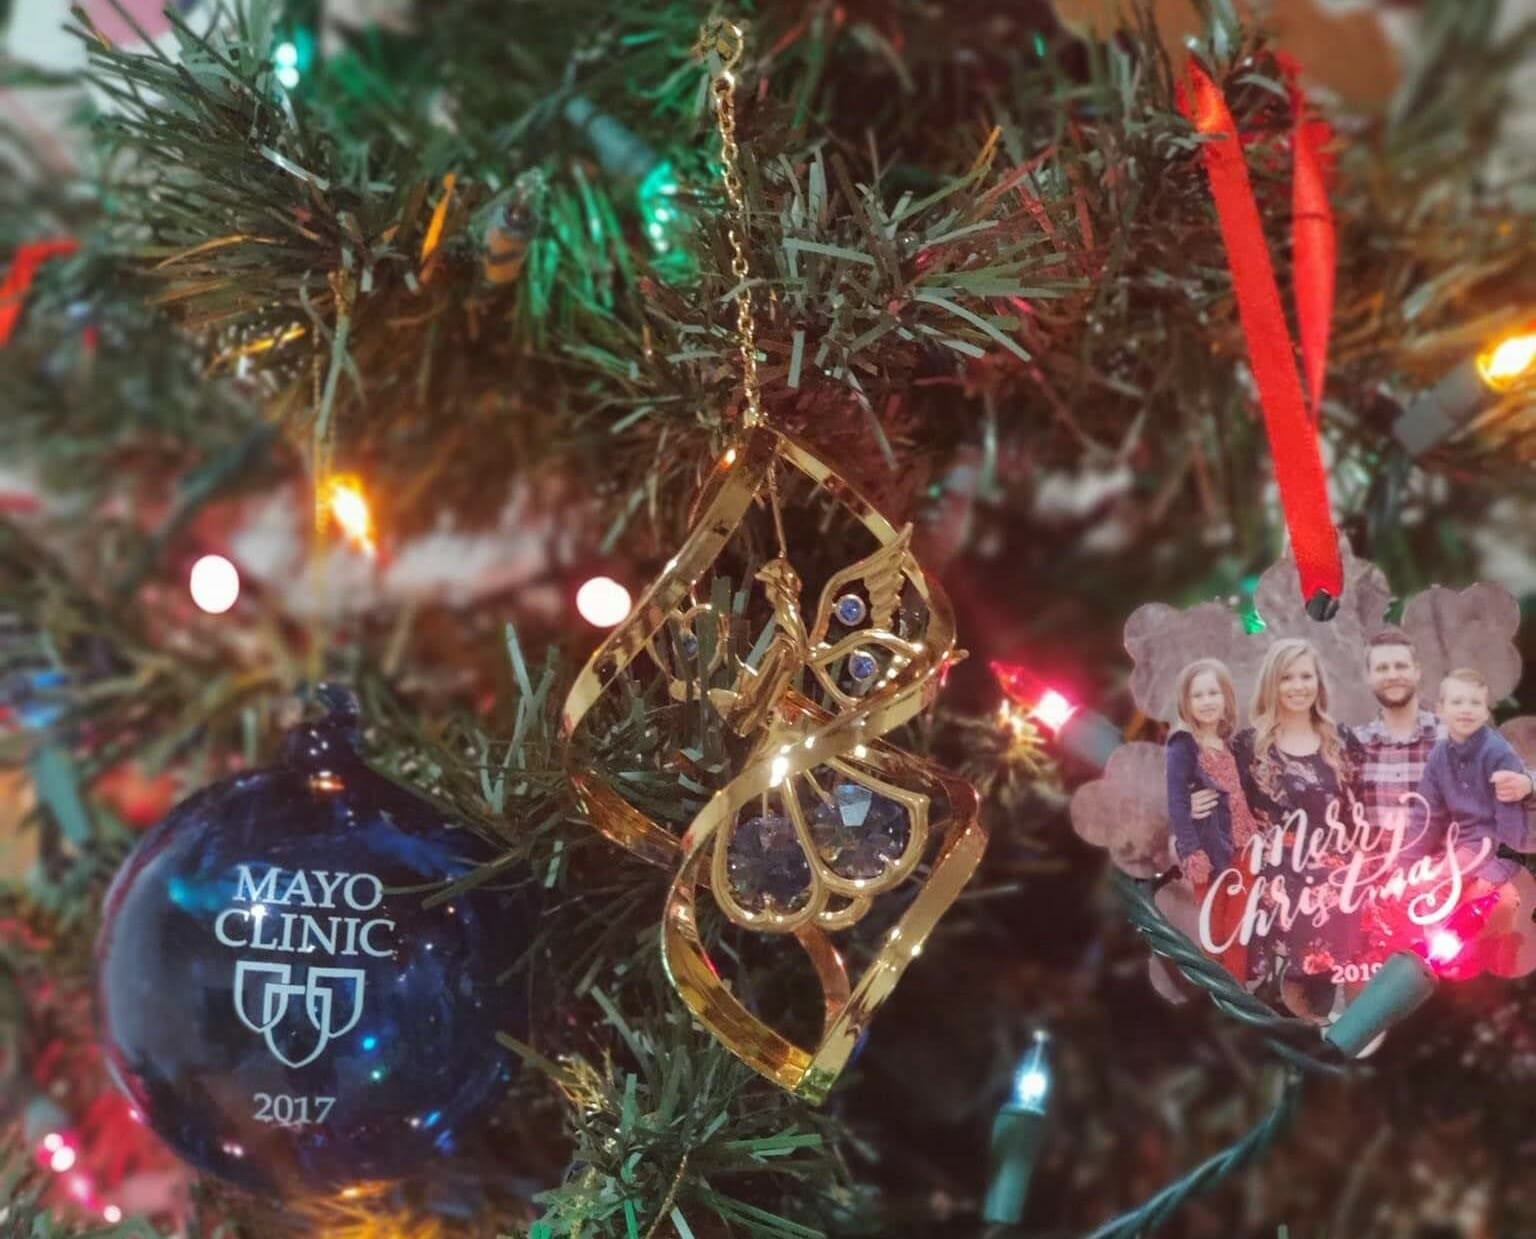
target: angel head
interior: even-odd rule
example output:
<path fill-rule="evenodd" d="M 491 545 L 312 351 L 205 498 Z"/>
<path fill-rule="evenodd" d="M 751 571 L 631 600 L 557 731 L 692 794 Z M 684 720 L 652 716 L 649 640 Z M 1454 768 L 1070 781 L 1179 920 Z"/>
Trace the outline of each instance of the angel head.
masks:
<path fill-rule="evenodd" d="M 756 579 L 763 584 L 769 600 L 776 610 L 798 608 L 801 589 L 800 578 L 788 560 L 780 556 L 769 561 L 756 574 Z"/>

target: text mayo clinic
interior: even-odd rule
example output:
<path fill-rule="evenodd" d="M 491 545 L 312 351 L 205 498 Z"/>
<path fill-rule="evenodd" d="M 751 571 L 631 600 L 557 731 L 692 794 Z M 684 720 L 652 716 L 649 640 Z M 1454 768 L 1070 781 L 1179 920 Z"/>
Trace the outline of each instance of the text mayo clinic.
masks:
<path fill-rule="evenodd" d="M 366 914 L 379 908 L 383 899 L 383 885 L 374 874 L 295 870 L 286 876 L 278 866 L 267 869 L 258 879 L 249 865 L 239 865 L 235 902 L 219 914 L 215 924 L 216 937 L 228 947 L 307 955 L 318 952 L 337 957 L 364 955 L 380 958 L 394 957 L 395 949 L 391 939 L 396 923 L 384 917 L 370 917 Z M 327 911 L 336 910 L 338 914 L 320 915 L 313 912 L 276 911 L 291 906 Z"/>

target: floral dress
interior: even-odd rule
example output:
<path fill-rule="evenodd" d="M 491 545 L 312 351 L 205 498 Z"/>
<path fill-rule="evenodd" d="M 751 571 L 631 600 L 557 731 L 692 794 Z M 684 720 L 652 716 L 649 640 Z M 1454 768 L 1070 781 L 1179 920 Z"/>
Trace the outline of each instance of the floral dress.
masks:
<path fill-rule="evenodd" d="M 1280 877 L 1293 911 L 1307 888 L 1322 888 L 1326 913 L 1320 926 L 1317 915 L 1297 914 L 1288 928 L 1278 921 L 1265 939 L 1273 952 L 1284 956 L 1286 971 L 1311 976 L 1332 972 L 1334 966 L 1359 960 L 1366 951 L 1359 915 L 1339 912 L 1337 888 L 1329 879 L 1352 859 L 1344 850 L 1326 849 L 1311 857 L 1299 873 L 1293 866 L 1291 847 L 1296 841 L 1296 810 L 1304 811 L 1309 830 L 1323 830 L 1331 803 L 1337 802 L 1337 815 L 1346 825 L 1353 820 L 1357 796 L 1356 781 L 1357 761 L 1352 747 L 1345 745 L 1342 777 L 1320 752 L 1304 756 L 1292 755 L 1272 745 L 1265 754 L 1255 754 L 1253 729 L 1246 729 L 1234 737 L 1233 746 L 1250 804 L 1265 831 L 1285 830 L 1286 849 L 1278 865 L 1266 864 L 1259 875 L 1271 882 Z M 1277 899 L 1267 896 L 1266 902 L 1273 907 Z"/>
<path fill-rule="evenodd" d="M 1201 745 L 1197 763 L 1209 783 L 1223 793 L 1223 807 L 1230 823 L 1229 864 L 1245 874 L 1242 883 L 1225 882 L 1218 892 L 1212 911 L 1212 928 L 1218 942 L 1237 938 L 1244 921 L 1253 878 L 1248 867 L 1247 847 L 1260 828 L 1249 806 L 1236 757 L 1228 747 L 1217 749 Z M 1238 981 L 1245 983 L 1255 974 L 1248 945 L 1235 941 L 1216 957 Z M 1196 886 L 1197 902 L 1203 903 L 1208 896 L 1208 883 Z M 1214 871 L 1211 876 L 1213 881 L 1220 875 Z"/>
<path fill-rule="evenodd" d="M 1199 755 L 1199 765 L 1214 786 L 1226 794 L 1226 805 L 1231 824 L 1231 843 L 1238 854 L 1233 863 L 1240 865 L 1244 862 L 1241 853 L 1259 830 L 1259 826 L 1250 808 L 1238 761 L 1234 753 L 1227 747 L 1218 749 L 1202 746 Z"/>

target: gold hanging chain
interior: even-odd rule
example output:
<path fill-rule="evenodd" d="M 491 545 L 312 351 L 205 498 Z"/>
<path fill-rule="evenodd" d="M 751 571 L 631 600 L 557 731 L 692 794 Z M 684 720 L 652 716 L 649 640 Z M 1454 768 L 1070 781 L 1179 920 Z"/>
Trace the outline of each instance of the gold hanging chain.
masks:
<path fill-rule="evenodd" d="M 747 205 L 740 168 L 740 152 L 736 137 L 735 95 L 737 80 L 734 71 L 744 52 L 743 29 L 726 19 L 717 17 L 705 22 L 694 50 L 695 57 L 708 62 L 712 77 L 710 88 L 721 142 L 723 187 L 734 214 L 727 233 L 732 253 L 731 271 L 736 280 L 737 335 L 742 365 L 746 406 L 743 418 L 745 426 L 752 427 L 763 421 L 755 339 L 755 328 L 747 246 L 749 234 Z"/>

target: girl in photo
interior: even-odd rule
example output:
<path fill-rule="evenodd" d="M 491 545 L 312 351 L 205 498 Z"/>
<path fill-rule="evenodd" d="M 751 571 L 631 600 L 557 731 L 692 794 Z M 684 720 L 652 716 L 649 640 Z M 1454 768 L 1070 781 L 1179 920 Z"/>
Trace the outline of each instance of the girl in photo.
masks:
<path fill-rule="evenodd" d="M 1249 947 L 1234 940 L 1244 915 L 1252 878 L 1242 853 L 1257 830 L 1230 742 L 1238 727 L 1236 696 L 1229 669 L 1217 659 L 1200 659 L 1184 668 L 1177 681 L 1177 722 L 1166 747 L 1167 792 L 1173 838 L 1181 868 L 1192 885 L 1197 908 L 1211 900 L 1210 931 L 1213 942 L 1235 941 L 1213 956 L 1241 983 L 1249 980 Z M 1203 790 L 1215 793 L 1215 807 L 1201 817 L 1192 816 L 1192 794 Z"/>
<path fill-rule="evenodd" d="M 1333 801 L 1342 822 L 1352 822 L 1358 797 L 1355 765 L 1341 731 L 1330 715 L 1328 686 L 1317 651 L 1302 638 L 1276 640 L 1266 655 L 1252 703 L 1250 728 L 1238 733 L 1233 742 L 1252 808 L 1268 830 L 1285 830 L 1287 845 L 1293 843 L 1304 813 L 1308 832 L 1323 830 Z M 1335 903 L 1320 926 L 1312 915 L 1297 915 L 1288 930 L 1277 921 L 1270 940 L 1284 949 L 1281 995 L 1286 1006 L 1299 1017 L 1319 1024 L 1328 1022 L 1335 994 L 1333 969 L 1358 957 L 1361 937 L 1355 917 L 1339 914 Z M 1289 845 L 1279 868 L 1261 876 L 1282 882 L 1292 910 L 1309 887 L 1331 892 L 1330 874 L 1350 859 L 1336 851 L 1321 853 L 1298 874 L 1291 866 Z"/>

